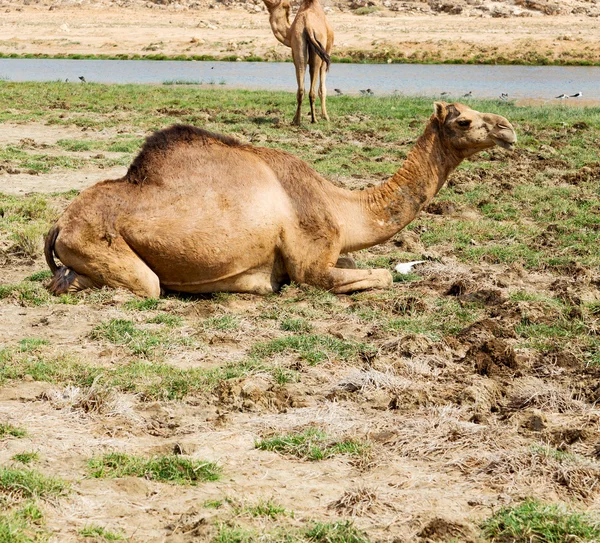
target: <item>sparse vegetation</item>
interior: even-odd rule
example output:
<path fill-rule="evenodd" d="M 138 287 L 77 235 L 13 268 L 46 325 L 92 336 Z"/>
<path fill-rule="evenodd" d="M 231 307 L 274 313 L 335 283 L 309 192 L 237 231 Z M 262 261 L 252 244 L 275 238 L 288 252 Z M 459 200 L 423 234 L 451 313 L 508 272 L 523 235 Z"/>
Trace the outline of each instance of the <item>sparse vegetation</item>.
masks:
<path fill-rule="evenodd" d="M 179 456 L 158 456 L 151 458 L 147 458 L 121 453 L 109 453 L 99 457 L 89 460 L 89 468 L 90 476 L 98 478 L 132 476 L 143 477 L 157 481 L 170 482 L 177 484 L 198 484 L 198 482 L 215 481 L 220 477 L 221 469 L 216 463 L 191 459 Z"/>
<path fill-rule="evenodd" d="M 19 463 L 24 464 L 29 464 L 38 460 L 40 454 L 34 451 L 32 452 L 28 452 L 18 453 L 12 456 L 12 460 Z"/>
<path fill-rule="evenodd" d="M 46 476 L 36 471 L 4 467 L 0 467 L 0 496 L 9 496 L 13 499 L 44 498 L 51 498 L 59 496 L 65 493 L 68 489 L 68 485 L 60 479 Z"/>
<path fill-rule="evenodd" d="M 569 511 L 565 506 L 550 504 L 545 504 L 538 501 L 529 499 L 517 506 L 503 508 L 482 524 L 483 535 L 490 541 L 510 541 L 516 543 L 528 543 L 532 541 L 543 543 L 558 543 L 571 541 L 592 542 L 597 541 L 600 537 L 600 522 L 588 515 Z"/>
<path fill-rule="evenodd" d="M 20 438 L 26 436 L 27 434 L 26 430 L 15 426 L 11 424 L 7 423 L 0 423 L 0 438 L 13 437 Z"/>
<path fill-rule="evenodd" d="M 92 524 L 84 526 L 79 532 L 79 535 L 85 538 L 92 537 L 96 539 L 100 539 L 102 541 L 120 541 L 125 539 L 125 537 L 122 533 L 118 532 L 111 531 L 101 526 Z"/>
<path fill-rule="evenodd" d="M 293 456 L 303 459 L 315 461 L 327 459 L 337 455 L 364 455 L 369 453 L 370 447 L 367 442 L 351 438 L 339 439 L 332 439 L 323 432 L 312 427 L 302 432 L 292 434 L 273 436 L 256 441 L 255 447 L 262 450 L 273 451 L 286 455 Z"/>

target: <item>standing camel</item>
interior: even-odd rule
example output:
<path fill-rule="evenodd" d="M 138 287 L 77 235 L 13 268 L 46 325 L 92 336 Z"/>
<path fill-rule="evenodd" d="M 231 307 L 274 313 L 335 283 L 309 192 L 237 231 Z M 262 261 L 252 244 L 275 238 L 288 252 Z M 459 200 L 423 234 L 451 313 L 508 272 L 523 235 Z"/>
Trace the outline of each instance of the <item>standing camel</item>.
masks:
<path fill-rule="evenodd" d="M 330 63 L 330 55 L 333 44 L 334 35 L 333 30 L 327 21 L 324 11 L 318 0 L 304 0 L 292 24 L 289 24 L 290 0 L 263 0 L 270 14 L 270 23 L 273 33 L 278 41 L 292 49 L 292 56 L 296 72 L 297 86 L 297 109 L 292 123 L 300 126 L 301 118 L 301 107 L 304 95 L 304 83 L 306 68 L 309 67 L 310 81 L 309 98 L 311 110 L 311 122 L 316 123 L 315 101 L 316 95 L 317 74 L 319 78 L 319 94 L 322 115 L 325 119 L 329 120 L 326 108 L 326 76 Z"/>
<path fill-rule="evenodd" d="M 290 281 L 309 284 L 338 293 L 392 286 L 392 275 L 387 269 L 343 269 L 338 261 L 340 254 L 366 248 L 384 242 L 410 223 L 442 187 L 450 173 L 467 157 L 496 145 L 511 149 L 517 140 L 513 127 L 503 116 L 475 111 L 465 105 L 438 102 L 425 129 L 402 166 L 390 179 L 378 186 L 359 191 L 349 191 L 329 183 L 305 162 L 284 151 L 244 144 L 232 138 L 179 124 L 150 136 L 122 179 L 103 181 L 83 191 L 63 213 L 46 237 L 45 257 L 54 275 L 49 289 L 56 294 L 104 285 L 127 288 L 139 296 L 158 297 L 163 289 L 194 293 L 225 291 L 264 294 L 276 291 Z M 55 254 L 64 264 L 59 267 L 54 261 Z"/>

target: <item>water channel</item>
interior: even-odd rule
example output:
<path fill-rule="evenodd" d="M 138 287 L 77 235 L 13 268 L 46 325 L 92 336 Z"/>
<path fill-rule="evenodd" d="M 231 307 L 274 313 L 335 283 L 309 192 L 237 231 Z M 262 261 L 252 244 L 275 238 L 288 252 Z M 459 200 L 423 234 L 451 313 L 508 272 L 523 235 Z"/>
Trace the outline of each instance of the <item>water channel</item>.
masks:
<path fill-rule="evenodd" d="M 333 64 L 327 79 L 328 95 L 334 95 L 336 87 L 346 94 L 359 94 L 361 90 L 370 89 L 377 95 L 440 96 L 443 92 L 447 98 L 459 98 L 470 92 L 474 98 L 497 98 L 504 92 L 512 99 L 553 100 L 561 94 L 573 95 L 581 91 L 582 99 L 600 101 L 600 67 L 514 66 L 474 65 L 357 64 Z M 296 91 L 293 63 L 280 62 L 253 62 L 106 60 L 12 59 L 0 59 L 0 79 L 11 81 L 65 81 L 80 84 L 80 75 L 88 82 L 109 83 L 141 83 L 162 84 L 170 82 L 190 82 L 225 86 L 230 88 L 266 89 L 288 91 Z"/>

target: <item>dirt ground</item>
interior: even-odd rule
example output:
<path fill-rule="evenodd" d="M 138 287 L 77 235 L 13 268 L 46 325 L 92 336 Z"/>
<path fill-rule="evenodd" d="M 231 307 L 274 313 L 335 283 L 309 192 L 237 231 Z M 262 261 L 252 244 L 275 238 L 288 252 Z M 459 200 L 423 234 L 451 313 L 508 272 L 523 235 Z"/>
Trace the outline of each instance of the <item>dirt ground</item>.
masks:
<path fill-rule="evenodd" d="M 311 521 L 334 522 L 349 518 L 375 542 L 478 541 L 477 523 L 499 509 L 528 497 L 575 504 L 579 510 L 597 511 L 600 443 L 599 409 L 600 374 L 595 366 L 587 367 L 583 354 L 561 344 L 559 337 L 545 353 L 523 346 L 514 331 L 521 322 L 549 325 L 560 317 L 555 299 L 572 305 L 574 313 L 600 298 L 598 270 L 575 265 L 562 271 L 528 272 L 521 266 L 488 263 L 468 266 L 456 261 L 449 246 L 439 245 L 429 252 L 433 260 L 419 269 L 421 280 L 355 296 L 334 296 L 294 286 L 275 298 L 240 295 L 191 299 L 170 297 L 144 312 L 126 304 L 135 300 L 128 292 L 106 291 L 83 297 L 75 306 L 56 302 L 35 304 L 13 295 L 0 301 L 0 345 L 10 349 L 31 337 L 45 342 L 25 355 L 39 360 L 68 358 L 111 372 L 132 362 L 132 351 L 91 334 L 101 324 L 116 319 L 130 320 L 142 330 L 158 330 L 151 318 L 168 313 L 181 321 L 176 333 L 194 339 L 192 344 L 173 343 L 162 353 L 141 357 L 148 364 L 163 363 L 182 370 L 215 368 L 244 359 L 256 344 L 285 336 L 280 323 L 285 315 L 309 322 L 311 333 L 355 344 L 367 343 L 375 347 L 346 360 L 329 352 L 319 365 L 312 365 L 295 351 L 277 355 L 277 363 L 296 372 L 297 379 L 281 384 L 267 371 L 222 381 L 215 390 L 186 395 L 180 402 L 100 389 L 101 405 L 96 410 L 82 399 L 91 389 L 35 378 L 27 373 L 0 388 L 0 420 L 26 428 L 27 438 L 0 441 L 0 464 L 7 465 L 15 454 L 34 450 L 41 458 L 33 467 L 71 482 L 70 495 L 45 505 L 47 528 L 55 542 L 90 541 L 79 532 L 90 523 L 125 535 L 129 542 L 179 542 L 214 541 L 223 525 L 244 525 L 265 534 L 279 526 L 291 531 Z M 191 486 L 177 486 L 137 477 L 98 479 L 88 477 L 87 460 L 110 450 L 148 456 L 175 453 L 220 463 L 224 474 L 220 481 Z M 254 448 L 258 438 L 317 427 L 336 439 L 349 436 L 369 442 L 370 454 L 361 457 L 339 456 L 316 463 Z M 480 318 L 456 334 L 434 341 L 425 334 L 386 330 L 369 314 L 412 319 L 435 312 L 438 301 L 452 303 L 452 313 L 477 302 Z M 51 193 L 92 184 L 108 172 L 90 168 L 83 173 L 2 175 L 4 193 Z M 4 124 L 0 131 L 3 144 L 19 141 L 25 131 L 46 145 L 75 135 L 76 127 Z M 31 259 L 3 251 L 2 284 L 17 283 L 45 266 L 40 256 Z M 427 253 L 412 231 L 359 255 L 362 260 L 376 259 L 399 249 L 414 254 Z M 251 518 L 238 507 L 270 499 L 294 514 L 281 518 Z M 510 158 L 516 173 L 510 182 L 518 185 L 541 167 L 538 158 L 519 152 Z M 442 220 L 474 211 L 433 203 L 424 215 Z M 457 173 L 453 185 L 476 183 L 483 171 Z M 589 315 L 590 334 L 598 334 L 598 318 Z M 561 179 L 559 160 L 547 165 Z M 68 203 L 59 198 L 54 201 L 58 211 Z M 356 179 L 339 180 L 356 188 Z M 224 503 L 216 509 L 205 504 L 218 501 Z"/>
<path fill-rule="evenodd" d="M 252 5 L 258 12 L 236 7 L 228 8 L 216 3 L 213 9 L 202 7 L 192 9 L 181 5 L 143 7 L 138 5 L 128 7 L 94 4 L 12 4 L 5 1 L 0 28 L 0 52 L 4 54 L 41 54 L 52 55 L 69 54 L 142 55 L 161 54 L 169 56 L 190 55 L 237 56 L 240 60 L 252 55 L 267 59 L 288 59 L 291 52 L 273 38 L 262 4 Z M 335 31 L 334 55 L 357 58 L 372 57 L 380 59 L 404 57 L 411 59 L 465 60 L 476 57 L 482 59 L 520 59 L 531 63 L 535 57 L 557 62 L 572 60 L 597 62 L 600 58 L 600 28 L 596 17 L 571 13 L 548 16 L 539 11 L 525 10 L 503 2 L 478 2 L 475 6 L 490 5 L 488 12 L 454 15 L 431 10 L 427 4 L 405 2 L 403 6 L 414 6 L 400 11 L 392 11 L 384 8 L 372 15 L 361 16 L 352 11 L 329 7 L 328 17 Z M 513 10 L 521 9 L 520 16 L 493 17 L 490 10 L 508 7 Z"/>

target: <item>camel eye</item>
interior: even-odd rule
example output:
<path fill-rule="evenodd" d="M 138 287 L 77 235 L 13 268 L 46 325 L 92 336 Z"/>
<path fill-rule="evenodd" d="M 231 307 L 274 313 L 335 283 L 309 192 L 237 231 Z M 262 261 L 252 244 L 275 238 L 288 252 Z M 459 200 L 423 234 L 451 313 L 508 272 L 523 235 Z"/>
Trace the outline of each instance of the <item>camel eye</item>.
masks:
<path fill-rule="evenodd" d="M 456 123 L 461 127 L 466 128 L 470 126 L 471 125 L 471 121 L 469 120 L 460 120 Z"/>

